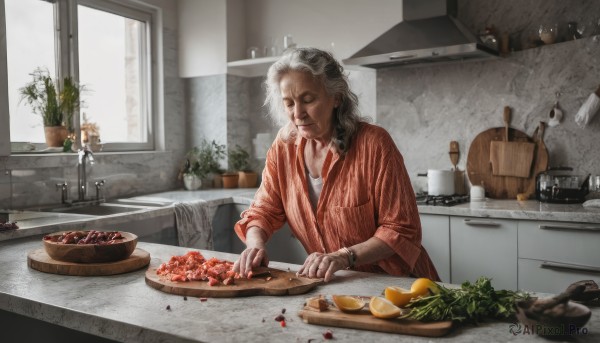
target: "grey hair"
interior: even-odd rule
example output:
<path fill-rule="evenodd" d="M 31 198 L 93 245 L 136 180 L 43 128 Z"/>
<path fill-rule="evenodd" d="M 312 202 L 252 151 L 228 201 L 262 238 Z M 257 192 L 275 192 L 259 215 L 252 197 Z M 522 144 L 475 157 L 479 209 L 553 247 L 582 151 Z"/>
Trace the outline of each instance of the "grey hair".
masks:
<path fill-rule="evenodd" d="M 348 151 L 353 137 L 358 130 L 360 123 L 369 120 L 360 116 L 358 108 L 358 98 L 350 89 L 347 76 L 339 62 L 328 52 L 314 48 L 297 48 L 286 51 L 281 58 L 270 67 L 265 81 L 266 97 L 264 105 L 268 106 L 270 118 L 281 127 L 280 134 L 282 139 L 287 140 L 295 138 L 297 133 L 297 128 L 289 119 L 284 107 L 280 87 L 280 81 L 283 75 L 291 71 L 309 72 L 316 78 L 322 81 L 328 94 L 339 97 L 340 104 L 334 111 L 334 133 L 332 141 L 339 153 L 344 154 Z"/>

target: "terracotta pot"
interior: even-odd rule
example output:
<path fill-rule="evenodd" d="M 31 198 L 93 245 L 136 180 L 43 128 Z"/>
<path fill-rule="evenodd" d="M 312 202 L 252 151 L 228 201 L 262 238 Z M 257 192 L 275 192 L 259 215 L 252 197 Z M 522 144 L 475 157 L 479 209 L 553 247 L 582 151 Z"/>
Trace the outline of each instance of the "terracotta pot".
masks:
<path fill-rule="evenodd" d="M 223 188 L 236 188 L 238 187 L 239 175 L 238 173 L 223 173 L 222 176 Z"/>
<path fill-rule="evenodd" d="M 223 179 L 221 174 L 219 174 L 213 173 L 213 183 L 212 183 L 214 188 L 222 188 L 223 186 Z"/>
<path fill-rule="evenodd" d="M 239 179 L 238 184 L 240 188 L 252 188 L 256 187 L 257 182 L 258 178 L 258 174 L 254 172 L 250 172 L 240 171 L 239 173 L 238 171 L 239 177 Z"/>
<path fill-rule="evenodd" d="M 50 127 L 46 126 L 44 127 L 46 144 L 49 147 L 63 147 L 64 142 L 67 138 L 68 134 L 67 128 L 64 126 L 54 126 Z"/>

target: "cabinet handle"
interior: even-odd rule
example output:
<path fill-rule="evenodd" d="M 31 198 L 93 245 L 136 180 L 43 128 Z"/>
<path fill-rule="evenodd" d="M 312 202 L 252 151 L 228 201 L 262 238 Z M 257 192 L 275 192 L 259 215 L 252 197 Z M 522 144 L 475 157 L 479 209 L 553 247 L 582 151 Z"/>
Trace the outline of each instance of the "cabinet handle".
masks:
<path fill-rule="evenodd" d="M 596 232 L 600 232 L 600 227 L 590 226 L 568 226 L 548 225 L 539 225 L 539 229 L 546 230 L 566 230 L 570 231 L 572 230 L 583 231 Z"/>
<path fill-rule="evenodd" d="M 399 60 L 413 58 L 417 56 L 413 54 L 414 55 L 395 55 L 389 56 L 389 60 Z"/>
<path fill-rule="evenodd" d="M 600 268 L 596 267 L 582 265 L 550 262 L 545 261 L 539 266 L 545 269 L 562 270 L 573 271 L 577 272 L 600 273 Z"/>
<path fill-rule="evenodd" d="M 481 220 L 464 219 L 464 223 L 467 225 L 472 226 L 482 226 L 497 227 L 501 226 L 501 224 L 496 222 L 491 221 Z"/>

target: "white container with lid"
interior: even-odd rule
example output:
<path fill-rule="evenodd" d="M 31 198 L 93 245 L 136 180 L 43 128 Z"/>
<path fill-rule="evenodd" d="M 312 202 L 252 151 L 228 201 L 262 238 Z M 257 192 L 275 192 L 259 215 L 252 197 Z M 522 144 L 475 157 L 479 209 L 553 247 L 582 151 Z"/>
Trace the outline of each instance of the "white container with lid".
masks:
<path fill-rule="evenodd" d="M 427 174 L 428 186 L 428 195 L 452 195 L 455 193 L 454 180 L 454 171 L 450 170 L 441 170 L 429 169 Z"/>

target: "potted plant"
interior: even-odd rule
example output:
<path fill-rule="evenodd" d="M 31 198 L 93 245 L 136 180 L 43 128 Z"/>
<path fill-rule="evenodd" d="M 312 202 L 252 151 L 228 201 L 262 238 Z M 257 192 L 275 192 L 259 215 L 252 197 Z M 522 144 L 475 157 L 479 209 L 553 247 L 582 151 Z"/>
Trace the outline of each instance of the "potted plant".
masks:
<path fill-rule="evenodd" d="M 222 180 L 221 175 L 223 172 L 220 165 L 220 161 L 224 159 L 226 155 L 226 149 L 225 145 L 217 144 L 215 140 L 208 142 L 207 140 L 203 140 L 199 147 L 195 151 L 196 159 L 204 171 L 206 171 L 206 175 L 204 179 L 204 185 L 210 185 L 221 188 L 222 184 Z"/>
<path fill-rule="evenodd" d="M 205 178 L 208 172 L 200 163 L 197 158 L 197 154 L 199 150 L 198 147 L 195 147 L 187 153 L 186 158 L 183 169 L 181 173 L 183 178 L 184 186 L 186 190 L 196 190 L 200 188 L 202 184 L 202 179 Z"/>
<path fill-rule="evenodd" d="M 70 77 L 63 78 L 62 87 L 53 81 L 47 69 L 36 68 L 32 74 L 32 81 L 28 83 L 23 87 L 19 89 L 21 96 L 21 101 L 25 100 L 32 108 L 34 112 L 42 116 L 47 147 L 62 147 L 68 135 L 68 131 L 72 131 L 72 117 L 75 112 L 80 106 L 80 96 L 84 87 L 78 84 Z"/>
<path fill-rule="evenodd" d="M 238 186 L 241 188 L 251 188 L 256 186 L 258 177 L 257 173 L 251 170 L 250 165 L 250 154 L 244 149 L 240 146 L 236 145 L 234 149 L 229 150 L 228 154 L 229 160 L 229 164 L 232 170 L 238 173 Z"/>

